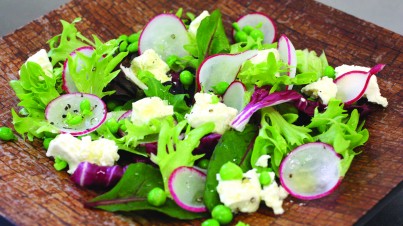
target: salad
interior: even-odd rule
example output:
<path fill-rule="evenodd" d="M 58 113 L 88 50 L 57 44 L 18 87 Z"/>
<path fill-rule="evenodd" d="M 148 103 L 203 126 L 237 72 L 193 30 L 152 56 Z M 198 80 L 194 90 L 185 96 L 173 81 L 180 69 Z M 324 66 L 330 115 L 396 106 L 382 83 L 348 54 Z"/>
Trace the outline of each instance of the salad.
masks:
<path fill-rule="evenodd" d="M 109 211 L 156 211 L 178 219 L 205 218 L 203 225 L 218 225 L 233 222 L 234 214 L 255 212 L 262 205 L 272 209 L 274 214 L 283 214 L 282 204 L 289 195 L 302 200 L 317 199 L 331 194 L 342 181 L 360 147 L 369 139 L 369 133 L 364 127 L 365 117 L 374 103 L 387 108 L 388 101 L 381 95 L 376 76 L 385 66 L 381 64 L 368 67 L 350 65 L 330 66 L 324 52 L 320 55 L 308 49 L 297 49 L 286 35 L 278 33 L 275 23 L 270 17 L 261 13 L 250 13 L 239 18 L 226 31 L 219 9 L 212 12 L 203 11 L 199 16 L 179 10 L 175 13 L 163 13 L 151 19 L 142 30 L 129 35 L 123 34 L 112 40 L 102 41 L 94 34 L 90 39 L 81 34 L 76 26 L 80 18 L 70 22 L 61 20 L 63 31 L 49 40 L 49 50 L 41 50 L 27 59 L 19 71 L 20 79 L 11 81 L 10 85 L 19 99 L 18 109 L 11 109 L 15 131 L 27 140 L 42 139 L 47 156 L 53 159 L 55 170 L 67 172 L 76 185 L 93 189 L 103 189 L 104 193 L 83 204 L 89 208 L 97 208 Z M 1 128 L 2 140 L 13 140 L 12 130 Z"/>

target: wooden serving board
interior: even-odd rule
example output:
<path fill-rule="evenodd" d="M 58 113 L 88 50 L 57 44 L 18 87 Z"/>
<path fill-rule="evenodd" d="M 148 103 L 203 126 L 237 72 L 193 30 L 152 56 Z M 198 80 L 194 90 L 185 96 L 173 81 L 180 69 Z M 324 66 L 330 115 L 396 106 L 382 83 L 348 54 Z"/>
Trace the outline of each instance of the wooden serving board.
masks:
<path fill-rule="evenodd" d="M 19 67 L 24 63 L 28 56 L 43 48 L 49 48 L 45 41 L 61 32 L 60 18 L 71 22 L 75 17 L 82 17 L 83 21 L 78 24 L 79 30 L 88 37 L 92 34 L 96 34 L 104 40 L 115 38 L 121 34 L 129 34 L 142 28 L 149 19 L 158 14 L 183 7 L 185 12 L 199 13 L 205 9 L 211 11 L 218 8 L 221 10 L 227 29 L 232 21 L 249 12 L 257 11 L 267 13 L 276 21 L 279 34 L 284 33 L 290 38 L 297 49 L 308 48 L 319 53 L 324 50 L 331 65 L 352 64 L 370 67 L 378 63 L 388 64 L 377 77 L 383 94 L 389 101 L 389 107 L 385 109 L 380 107 L 368 117 L 366 126 L 371 134 L 369 142 L 361 149 L 362 153 L 354 159 L 352 166 L 337 191 L 327 197 L 315 201 L 303 202 L 289 197 L 284 205 L 285 214 L 276 217 L 269 208 L 261 208 L 257 213 L 237 215 L 235 222 L 240 220 L 251 225 L 352 225 L 403 179 L 402 126 L 402 98 L 403 37 L 397 34 L 310 0 L 268 1 L 236 1 L 232 0 L 218 1 L 210 0 L 174 1 L 99 0 L 87 1 L 75 0 L 0 39 L 0 126 L 12 126 L 10 108 L 16 108 L 18 101 L 7 82 L 18 78 Z M 53 161 L 46 157 L 40 141 L 30 143 L 19 138 L 17 142 L 0 142 L 0 214 L 17 225 L 200 225 L 200 221 L 179 221 L 161 216 L 147 213 L 124 214 L 112 213 L 84 208 L 82 203 L 98 194 L 96 192 L 77 187 L 70 180 L 67 172 L 56 172 L 53 167 Z"/>

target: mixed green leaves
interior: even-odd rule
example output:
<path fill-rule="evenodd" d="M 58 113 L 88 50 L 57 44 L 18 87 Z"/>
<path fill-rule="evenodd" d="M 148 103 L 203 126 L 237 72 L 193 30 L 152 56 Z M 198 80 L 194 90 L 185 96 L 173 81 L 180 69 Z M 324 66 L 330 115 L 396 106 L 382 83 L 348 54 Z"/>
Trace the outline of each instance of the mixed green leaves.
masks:
<path fill-rule="evenodd" d="M 108 192 L 93 199 L 89 202 L 85 203 L 87 207 L 97 208 L 113 212 L 120 211 L 139 211 L 143 210 L 156 211 L 178 219 L 194 219 L 204 217 L 207 215 L 203 213 L 194 213 L 186 211 L 180 207 L 171 199 L 167 199 L 165 204 L 159 207 L 154 206 L 147 202 L 147 194 L 155 187 L 163 188 L 163 182 L 162 177 L 158 169 L 150 165 L 142 163 L 136 163 L 128 166 L 123 176 L 116 186 Z"/>

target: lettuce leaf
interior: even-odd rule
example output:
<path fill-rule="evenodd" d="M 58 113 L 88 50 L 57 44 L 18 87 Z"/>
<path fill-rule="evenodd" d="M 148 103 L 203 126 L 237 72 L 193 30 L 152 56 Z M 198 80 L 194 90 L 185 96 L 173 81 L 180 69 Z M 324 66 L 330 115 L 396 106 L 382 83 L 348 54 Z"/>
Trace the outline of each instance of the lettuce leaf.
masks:
<path fill-rule="evenodd" d="M 92 47 L 96 45 L 84 36 L 76 29 L 75 24 L 81 20 L 81 18 L 77 18 L 71 23 L 61 20 L 61 25 L 62 23 L 63 30 L 61 34 L 55 36 L 48 40 L 49 48 L 50 46 L 50 50 L 47 55 L 51 58 L 51 62 L 54 67 L 58 62 L 65 61 L 70 54 L 72 52 L 76 49 L 80 47 L 91 45 Z"/>
<path fill-rule="evenodd" d="M 277 173 L 282 160 L 287 154 L 295 148 L 303 144 L 314 141 L 313 137 L 310 135 L 311 129 L 301 126 L 295 125 L 288 121 L 276 110 L 272 107 L 269 107 L 262 109 L 261 124 L 261 128 L 255 142 L 252 153 L 251 162 L 252 166 L 256 168 L 256 163 L 261 155 L 269 154 L 271 157 L 271 168 Z M 294 117 L 287 116 L 295 121 L 296 115 L 292 116 Z"/>
<path fill-rule="evenodd" d="M 119 74 L 120 70 L 114 71 L 115 67 L 127 56 L 128 52 L 121 52 L 115 56 L 115 53 L 118 48 L 119 44 L 118 40 L 113 39 L 103 44 L 96 36 L 93 36 L 95 43 L 95 52 L 90 56 L 86 56 L 80 52 L 76 52 L 76 57 L 68 56 L 69 64 L 68 63 L 70 74 L 79 92 L 93 94 L 101 98 L 107 95 L 112 95 L 115 91 L 111 91 L 103 92 L 103 89 Z"/>
<path fill-rule="evenodd" d="M 296 50 L 297 62 L 297 70 L 301 73 L 308 73 L 308 72 L 312 73 L 312 72 L 316 74 L 319 78 L 323 76 L 325 69 L 328 65 L 328 62 L 324 52 L 318 57 L 315 51 L 310 51 L 307 49 L 303 49 L 305 50 Z"/>
<path fill-rule="evenodd" d="M 311 83 L 317 81 L 318 77 L 315 73 L 311 72 L 307 72 L 299 74 L 292 78 L 287 75 L 280 75 L 287 71 L 288 65 L 281 61 L 277 61 L 275 57 L 274 53 L 270 52 L 268 56 L 266 61 L 258 64 L 254 64 L 250 61 L 246 61 L 242 67 L 238 77 L 245 85 L 256 85 L 260 87 L 268 85 L 272 86 L 272 92 L 281 89 L 280 85 L 303 85 Z"/>
<path fill-rule="evenodd" d="M 313 139 L 332 145 L 335 149 L 336 152 L 342 155 L 341 166 L 341 174 L 343 177 L 349 168 L 354 157 L 357 154 L 354 149 L 364 144 L 369 139 L 369 133 L 367 129 L 363 129 L 364 121 L 359 125 L 360 120 L 358 110 L 354 109 L 349 115 L 343 108 L 344 106 L 340 100 L 332 99 L 329 103 L 325 111 L 321 113 L 317 110 L 315 112 L 310 124 L 306 127 L 313 130 L 316 134 Z"/>
<path fill-rule="evenodd" d="M 15 130 L 25 138 L 25 135 L 28 135 L 28 139 L 31 140 L 35 137 L 41 138 L 45 132 L 57 133 L 59 131 L 45 120 L 45 109 L 48 103 L 60 95 L 58 91 L 55 87 L 55 85 L 60 77 L 54 76 L 50 77 L 46 75 L 40 65 L 34 62 L 27 62 L 22 65 L 20 72 L 20 79 L 10 81 L 10 85 L 16 94 L 20 101 L 17 105 L 23 107 L 26 117 L 21 117 L 12 109 L 13 122 Z"/>
<path fill-rule="evenodd" d="M 177 168 L 181 166 L 186 166 L 191 167 L 196 160 L 200 159 L 203 155 L 193 155 L 192 153 L 195 148 L 199 146 L 202 137 L 212 132 L 214 128 L 214 123 L 207 123 L 195 129 L 190 129 L 190 125 L 187 125 L 187 121 L 181 121 L 175 126 L 170 126 L 168 122 L 163 121 L 158 140 L 158 144 L 157 155 L 152 155 L 150 159 L 159 166 L 162 176 L 165 190 L 168 196 L 171 196 L 168 186 L 168 180 L 172 172 Z M 179 138 L 185 128 L 187 126 L 184 139 Z"/>

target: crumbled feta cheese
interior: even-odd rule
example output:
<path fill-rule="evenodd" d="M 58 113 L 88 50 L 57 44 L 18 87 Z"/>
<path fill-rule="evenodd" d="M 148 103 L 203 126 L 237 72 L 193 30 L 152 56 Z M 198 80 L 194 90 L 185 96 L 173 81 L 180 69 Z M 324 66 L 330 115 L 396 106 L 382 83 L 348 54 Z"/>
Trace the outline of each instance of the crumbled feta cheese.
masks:
<path fill-rule="evenodd" d="M 213 102 L 213 94 L 203 93 L 195 93 L 195 103 L 192 108 L 190 113 L 185 115 L 185 118 L 192 127 L 196 128 L 208 122 L 212 122 L 216 125 L 213 132 L 217 133 L 222 134 L 230 128 L 230 124 L 236 116 L 238 112 L 235 108 L 231 108 L 220 102 L 216 103 Z"/>
<path fill-rule="evenodd" d="M 68 163 L 69 167 L 68 173 L 73 174 L 77 167 L 79 163 L 84 162 L 89 162 L 101 166 L 113 166 L 115 162 L 119 159 L 118 150 L 116 143 L 112 140 L 101 138 L 97 140 L 92 141 L 90 136 L 83 137 L 82 140 L 72 136 L 71 134 L 60 134 L 54 139 L 50 142 L 46 155 L 47 156 L 59 157 Z"/>
<path fill-rule="evenodd" d="M 190 35 L 194 38 L 196 38 L 197 32 L 198 29 L 202 20 L 209 16 L 210 16 L 209 12 L 205 10 L 202 13 L 194 19 L 189 25 L 188 31 Z"/>
<path fill-rule="evenodd" d="M 334 80 L 326 76 L 324 76 L 317 81 L 310 84 L 306 86 L 301 89 L 301 92 L 313 98 L 320 98 L 323 104 L 327 105 L 330 99 L 336 97 L 337 89 L 337 85 L 332 81 Z"/>
<path fill-rule="evenodd" d="M 269 172 L 270 175 L 272 180 L 272 183 L 268 185 L 264 186 L 261 192 L 261 197 L 262 201 L 264 201 L 267 207 L 269 207 L 273 209 L 274 214 L 282 214 L 284 213 L 284 209 L 282 207 L 283 201 L 288 195 L 288 194 L 284 188 L 280 185 L 281 186 L 278 186 L 275 180 L 275 175 L 273 172 Z"/>
<path fill-rule="evenodd" d="M 383 107 L 387 107 L 388 103 L 387 99 L 381 95 L 379 86 L 377 82 L 377 78 L 374 74 L 370 79 L 368 86 L 363 96 L 367 98 L 369 102 L 376 103 L 382 105 Z M 354 65 L 343 65 L 335 68 L 336 77 L 338 77 L 343 74 L 350 71 L 357 70 L 364 71 L 368 72 L 371 69 L 367 67 L 358 66 Z"/>
<path fill-rule="evenodd" d="M 41 49 L 36 53 L 28 58 L 27 61 L 28 62 L 34 62 L 40 65 L 44 72 L 47 76 L 51 77 L 53 76 L 52 71 L 53 73 L 53 67 L 51 63 L 47 54 L 47 52 L 45 49 Z"/>
<path fill-rule="evenodd" d="M 268 166 L 268 160 L 272 157 L 269 155 L 261 155 L 256 162 L 255 165 L 261 167 L 267 168 Z"/>
<path fill-rule="evenodd" d="M 148 97 L 141 99 L 133 103 L 132 104 L 132 110 L 131 121 L 135 124 L 141 125 L 143 124 L 147 124 L 153 119 L 160 119 L 174 114 L 173 107 L 172 105 L 168 105 L 167 102 L 158 97 Z"/>
<path fill-rule="evenodd" d="M 148 71 L 152 73 L 156 79 L 160 81 L 161 83 L 169 81 L 171 81 L 171 77 L 168 76 L 167 73 L 170 69 L 169 67 L 153 49 L 148 49 L 145 51 L 139 56 L 133 59 L 131 63 L 131 68 L 135 76 L 137 77 L 137 74 L 141 71 Z"/>
<path fill-rule="evenodd" d="M 224 205 L 228 207 L 234 212 L 238 212 L 250 213 L 255 212 L 259 208 L 261 187 L 256 169 L 253 169 L 243 174 L 244 178 L 240 180 L 221 180 L 219 174 L 217 174 L 217 179 L 219 183 L 217 187 L 217 191 L 219 195 L 221 201 Z"/>

